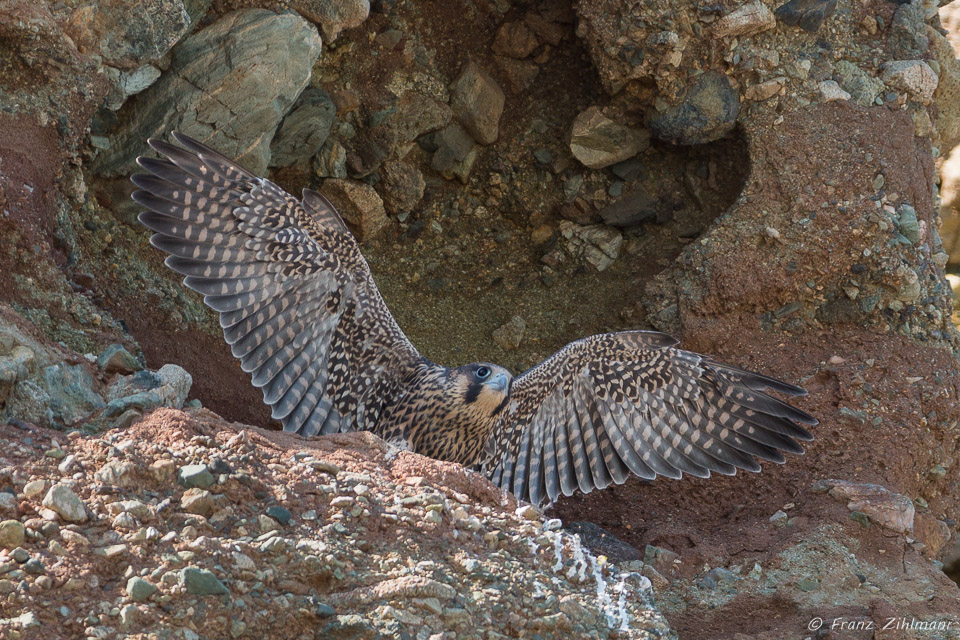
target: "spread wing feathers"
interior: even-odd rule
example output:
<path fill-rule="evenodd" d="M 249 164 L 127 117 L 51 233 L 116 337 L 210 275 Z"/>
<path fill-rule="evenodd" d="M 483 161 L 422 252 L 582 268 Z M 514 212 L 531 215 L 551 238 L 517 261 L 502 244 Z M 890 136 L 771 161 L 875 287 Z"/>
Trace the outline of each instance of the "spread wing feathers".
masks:
<path fill-rule="evenodd" d="M 228 345 L 272 409 L 272 416 L 283 421 L 284 429 L 309 435 L 368 428 L 375 424 L 384 405 L 398 392 L 403 378 L 421 358 L 395 322 L 378 291 L 356 241 L 333 206 L 320 194 L 306 189 L 300 201 L 271 182 L 255 176 L 204 145 L 181 134 L 173 134 L 184 149 L 155 139 L 148 142 L 164 159 L 141 157 L 137 162 L 150 174 L 131 177 L 138 189 L 132 198 L 147 209 L 138 219 L 154 232 L 150 243 L 169 254 L 166 265 L 185 277 L 184 284 L 204 295 L 204 303 L 220 313 L 220 323 Z"/>
<path fill-rule="evenodd" d="M 510 402 L 486 447 L 491 453 L 482 470 L 494 483 L 537 505 L 578 491 L 587 492 L 623 482 L 632 474 L 649 480 L 661 475 L 677 479 L 684 473 L 706 478 L 713 472 L 730 475 L 741 469 L 760 471 L 756 458 L 783 463 L 783 452 L 803 453 L 798 442 L 813 439 L 804 427 L 818 424 L 813 417 L 764 392 L 769 389 L 789 396 L 805 395 L 805 389 L 756 373 L 715 362 L 707 357 L 677 349 L 674 338 L 655 332 L 635 331 L 592 336 L 572 343 L 513 381 Z"/>

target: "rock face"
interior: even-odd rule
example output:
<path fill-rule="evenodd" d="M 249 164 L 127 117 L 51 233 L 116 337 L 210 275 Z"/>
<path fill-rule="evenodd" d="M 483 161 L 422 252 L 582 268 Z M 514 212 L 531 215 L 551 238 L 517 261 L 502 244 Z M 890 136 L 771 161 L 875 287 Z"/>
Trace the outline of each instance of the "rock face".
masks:
<path fill-rule="evenodd" d="M 242 436 L 199 407 L 210 407 L 229 421 L 276 427 L 221 335 L 218 318 L 162 266 L 130 204 L 127 174 L 146 137 L 177 127 L 220 148 L 296 195 L 306 186 L 337 197 L 400 324 L 423 353 L 445 365 L 491 359 L 520 372 L 585 334 L 640 328 L 671 332 L 683 347 L 803 385 L 810 393 L 798 403 L 822 421 L 804 455 L 747 476 L 626 484 L 554 504 L 552 515 L 582 523 L 583 543 L 650 581 L 673 631 L 683 638 L 770 638 L 823 619 L 858 615 L 877 624 L 888 615 L 954 621 L 960 594 L 936 563 L 957 567 L 959 372 L 946 265 L 955 262 L 958 174 L 948 159 L 960 135 L 957 3 L 830 0 L 504 2 L 439 3 L 302 0 L 278 14 L 244 3 L 100 1 L 0 2 L 0 6 L 0 325 L 0 440 L 0 521 L 8 548 L 0 552 L 0 633 L 102 637 L 148 633 L 242 638 L 268 636 L 382 637 L 417 633 L 568 638 L 615 627 L 595 600 L 617 601 L 619 578 L 598 593 L 590 564 L 565 537 L 557 574 L 552 523 L 485 493 L 446 466 L 442 483 L 429 462 L 397 462 L 350 438 L 292 445 Z M 71 523 L 42 502 L 52 485 L 70 486 L 91 520 Z M 209 572 L 230 594 L 187 593 L 186 568 Z M 585 112 L 606 114 L 585 129 L 599 138 L 571 150 L 571 134 Z M 206 466 L 198 487 L 177 484 L 180 469 Z M 375 555 L 383 541 L 400 541 L 395 555 Z M 320 53 L 319 30 L 336 45 Z M 623 128 L 654 140 L 636 145 Z"/>
<path fill-rule="evenodd" d="M 149 137 L 165 138 L 170 131 L 178 130 L 218 149 L 256 173 L 263 173 L 270 161 L 270 143 L 280 121 L 308 83 L 312 65 L 320 54 L 321 40 L 314 26 L 295 15 L 274 13 L 260 9 L 247 9 L 230 14 L 186 39 L 173 50 L 169 70 L 121 115 L 122 122 L 110 140 L 110 147 L 96 160 L 96 170 L 103 175 L 130 174 L 135 157 L 145 152 L 144 141 Z"/>

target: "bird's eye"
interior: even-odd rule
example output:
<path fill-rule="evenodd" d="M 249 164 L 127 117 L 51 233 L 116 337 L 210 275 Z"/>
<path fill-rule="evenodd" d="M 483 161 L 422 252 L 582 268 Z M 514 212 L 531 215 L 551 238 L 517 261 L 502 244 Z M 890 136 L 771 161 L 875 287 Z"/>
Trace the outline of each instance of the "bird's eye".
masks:
<path fill-rule="evenodd" d="M 482 366 L 477 369 L 476 374 L 478 378 L 483 379 L 489 376 L 491 372 L 489 368 L 484 366 Z"/>

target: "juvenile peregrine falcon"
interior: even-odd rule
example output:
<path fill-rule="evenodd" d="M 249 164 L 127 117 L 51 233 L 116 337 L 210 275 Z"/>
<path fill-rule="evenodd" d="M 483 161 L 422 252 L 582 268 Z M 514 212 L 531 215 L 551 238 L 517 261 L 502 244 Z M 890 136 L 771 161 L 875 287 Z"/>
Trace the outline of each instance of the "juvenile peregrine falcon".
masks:
<path fill-rule="evenodd" d="M 497 485 L 536 505 L 625 481 L 632 473 L 640 477 L 733 474 L 737 468 L 760 471 L 756 458 L 783 463 L 782 452 L 803 453 L 797 441 L 813 439 L 804 427 L 818 424 L 812 416 L 763 392 L 768 389 L 790 396 L 804 396 L 805 389 L 676 348 L 677 340 L 659 332 L 633 331 L 597 335 L 577 340 L 515 379 L 504 367 L 482 362 L 449 368 L 428 361 L 407 339 L 384 303 L 354 237 L 327 198 L 308 189 L 299 200 L 188 136 L 173 134 L 184 149 L 155 139 L 148 144 L 167 159 L 138 158 L 139 165 L 153 175 L 135 175 L 133 199 L 147 209 L 138 219 L 155 233 L 150 243 L 170 255 L 165 262 L 219 314 L 224 337 L 286 430 L 308 436 L 367 429 L 388 440 L 403 440 L 412 450 L 435 458 L 476 466 Z"/>

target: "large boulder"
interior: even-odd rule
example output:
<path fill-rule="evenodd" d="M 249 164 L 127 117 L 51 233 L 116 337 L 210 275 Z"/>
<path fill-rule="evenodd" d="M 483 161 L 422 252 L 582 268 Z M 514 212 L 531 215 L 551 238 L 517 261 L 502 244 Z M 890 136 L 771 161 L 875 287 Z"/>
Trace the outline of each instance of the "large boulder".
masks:
<path fill-rule="evenodd" d="M 110 137 L 109 146 L 96 160 L 95 168 L 98 173 L 109 176 L 124 175 L 132 171 L 136 156 L 146 151 L 145 140 L 149 137 L 167 137 L 170 131 L 178 130 L 214 147 L 255 173 L 264 173 L 270 161 L 270 143 L 281 120 L 308 83 L 313 65 L 321 51 L 321 39 L 315 27 L 295 14 L 277 14 L 261 9 L 248 9 L 231 13 L 177 45 L 172 52 L 171 66 L 155 84 L 120 111 L 118 125 Z"/>

